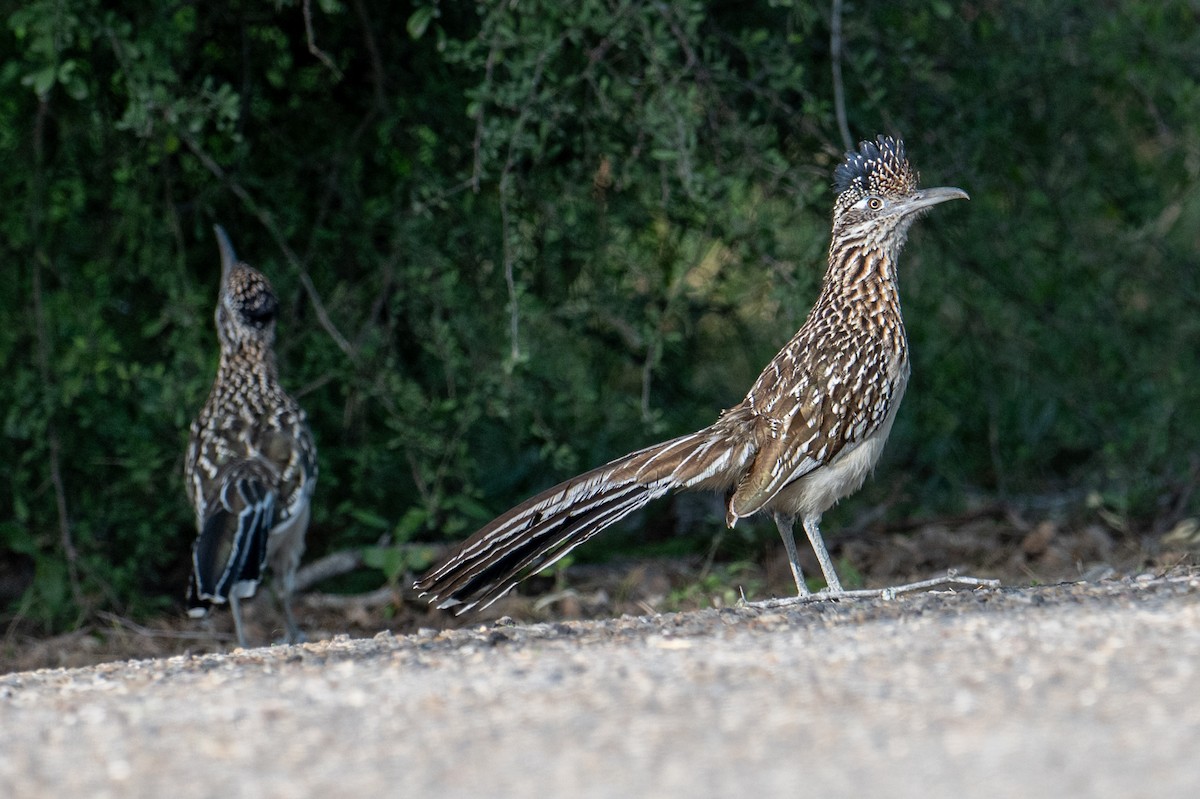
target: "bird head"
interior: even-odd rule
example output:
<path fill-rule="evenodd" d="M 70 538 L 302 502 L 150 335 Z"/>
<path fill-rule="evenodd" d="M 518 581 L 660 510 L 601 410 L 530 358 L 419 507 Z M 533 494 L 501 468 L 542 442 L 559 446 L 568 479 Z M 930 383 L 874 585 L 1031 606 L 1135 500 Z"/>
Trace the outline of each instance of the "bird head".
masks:
<path fill-rule="evenodd" d="M 953 187 L 919 189 L 917 175 L 907 158 L 903 141 L 892 137 L 880 135 L 875 142 L 862 141 L 857 151 L 847 152 L 843 163 L 834 172 L 834 186 L 837 193 L 833 214 L 835 241 L 841 236 L 854 240 L 864 238 L 867 245 L 900 247 L 903 243 L 910 225 L 932 206 L 952 199 L 969 199 L 966 191 Z"/>
<path fill-rule="evenodd" d="M 275 322 L 279 304 L 267 278 L 259 271 L 238 260 L 227 234 L 220 225 L 214 225 L 222 260 L 222 286 L 215 316 L 217 328 L 223 344 L 233 346 L 243 343 L 257 342 L 268 346 L 273 342 Z"/>

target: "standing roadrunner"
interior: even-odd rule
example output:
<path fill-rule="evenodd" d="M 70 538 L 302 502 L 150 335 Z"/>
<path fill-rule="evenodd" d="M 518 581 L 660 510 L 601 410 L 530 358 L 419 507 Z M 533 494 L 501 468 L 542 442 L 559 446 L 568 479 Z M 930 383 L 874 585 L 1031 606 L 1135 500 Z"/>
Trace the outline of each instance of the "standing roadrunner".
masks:
<path fill-rule="evenodd" d="M 291 608 L 295 577 L 303 551 L 317 474 L 316 449 L 302 409 L 279 385 L 273 343 L 278 302 L 265 275 L 239 261 L 223 228 L 214 226 L 222 258 L 222 282 L 215 317 L 221 350 L 217 376 L 207 401 L 192 424 L 185 464 L 187 494 L 196 512 L 198 536 L 193 547 L 191 577 L 188 594 L 189 615 L 204 617 L 212 604 L 230 603 L 239 645 L 246 647 L 239 602 L 254 595 L 267 564 L 281 584 L 280 597 L 286 621 L 288 642 L 295 642 L 302 637 Z"/>
<path fill-rule="evenodd" d="M 621 518 L 673 489 L 708 490 L 727 493 L 727 525 L 761 511 L 773 516 L 784 543 L 799 595 L 808 596 L 793 536 L 793 522 L 799 516 L 827 582 L 826 597 L 883 593 L 843 591 L 817 526 L 824 511 L 860 487 L 878 459 L 890 431 L 909 376 L 907 341 L 898 295 L 896 264 L 911 224 L 932 205 L 968 196 L 959 188 L 920 189 L 901 140 L 881 136 L 847 155 L 835 173 L 836 198 L 827 269 L 819 298 L 798 333 L 766 367 L 742 402 L 723 412 L 711 427 L 627 455 L 539 494 L 487 524 L 414 586 L 442 607 L 465 605 L 459 612 L 495 601 L 525 576 L 540 571 Z M 983 582 L 951 576 L 884 590 L 893 592 L 949 582 Z"/>

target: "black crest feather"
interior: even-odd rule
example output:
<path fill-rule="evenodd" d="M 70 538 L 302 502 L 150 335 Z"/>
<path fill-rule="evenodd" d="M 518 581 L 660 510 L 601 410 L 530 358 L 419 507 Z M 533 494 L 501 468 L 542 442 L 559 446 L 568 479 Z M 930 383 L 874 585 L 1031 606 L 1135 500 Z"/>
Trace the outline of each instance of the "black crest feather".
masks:
<path fill-rule="evenodd" d="M 908 162 L 903 141 L 889 136 L 880 135 L 875 142 L 867 141 L 860 142 L 858 151 L 847 152 L 843 163 L 837 167 L 834 173 L 834 190 L 839 194 L 849 191 L 856 193 L 899 193 L 915 188 L 916 178 Z"/>

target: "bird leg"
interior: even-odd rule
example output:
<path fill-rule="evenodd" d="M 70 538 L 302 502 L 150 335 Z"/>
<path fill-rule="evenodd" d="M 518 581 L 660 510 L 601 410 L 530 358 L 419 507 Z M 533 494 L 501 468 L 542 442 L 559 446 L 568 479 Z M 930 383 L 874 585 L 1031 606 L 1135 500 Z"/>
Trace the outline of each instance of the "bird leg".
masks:
<path fill-rule="evenodd" d="M 823 541 L 819 528 L 819 516 L 804 517 L 803 524 L 827 582 L 827 588 L 819 593 L 820 598 L 878 598 L 891 599 L 900 594 L 914 592 L 945 585 L 969 585 L 975 587 L 1000 587 L 1000 580 L 960 576 L 953 570 L 948 571 L 946 575 L 905 584 L 877 589 L 865 589 L 843 590 Z"/>
<path fill-rule="evenodd" d="M 240 599 L 236 587 L 229 592 L 228 599 L 231 610 L 231 614 L 234 620 L 238 644 L 243 649 L 247 648 L 246 640 L 244 635 L 242 618 L 240 607 Z"/>
<path fill-rule="evenodd" d="M 914 592 L 946 585 L 958 585 L 994 588 L 1000 586 L 1000 581 L 959 575 L 952 569 L 946 575 L 879 589 L 843 589 L 837 576 L 819 529 L 819 517 L 810 516 L 803 519 L 803 525 L 819 562 L 827 583 L 827 588 L 815 594 L 810 593 L 805 583 L 799 562 L 793 532 L 793 519 L 776 513 L 774 518 L 787 552 L 792 571 L 797 584 L 798 597 L 774 599 L 748 603 L 751 607 L 775 608 L 797 603 L 832 598 L 873 598 L 892 599 L 901 594 Z"/>
<path fill-rule="evenodd" d="M 845 594 L 834 568 L 832 560 L 826 548 L 818 525 L 820 516 L 810 515 L 804 517 L 802 523 L 814 551 L 828 587 L 821 592 L 822 596 L 834 597 L 841 596 Z"/>
<path fill-rule="evenodd" d="M 291 604 L 292 595 L 289 590 L 283 594 L 280 601 L 285 617 L 286 631 L 286 642 L 290 644 L 301 643 L 308 639 L 300 628 L 294 616 Z"/>
<path fill-rule="evenodd" d="M 775 513 L 774 518 L 778 531 L 783 541 L 793 575 L 796 584 L 799 597 L 807 597 L 811 595 L 803 575 L 795 542 L 793 528 L 794 518 Z"/>
<path fill-rule="evenodd" d="M 292 610 L 292 597 L 295 596 L 296 568 L 299 564 L 299 558 L 295 558 L 292 562 L 281 567 L 280 575 L 270 582 L 271 596 L 275 596 L 275 601 L 283 610 L 283 621 L 287 628 L 287 635 L 283 638 L 283 643 L 304 643 L 308 638 L 300 627 Z"/>
<path fill-rule="evenodd" d="M 278 527 L 272 532 L 272 547 L 269 555 L 270 567 L 274 575 L 269 585 L 272 596 L 283 612 L 286 629 L 284 642 L 288 644 L 302 643 L 307 640 L 297 621 L 293 611 L 292 602 L 296 592 L 296 578 L 304 548 L 304 534 L 309 523 L 310 507 L 306 506 L 285 524 Z"/>

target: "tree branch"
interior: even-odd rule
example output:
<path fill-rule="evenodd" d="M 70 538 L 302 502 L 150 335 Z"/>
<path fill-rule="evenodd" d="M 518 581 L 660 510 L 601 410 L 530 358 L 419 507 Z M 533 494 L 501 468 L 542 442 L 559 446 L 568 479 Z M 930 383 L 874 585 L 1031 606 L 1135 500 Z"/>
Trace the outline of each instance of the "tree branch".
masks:
<path fill-rule="evenodd" d="M 341 81 L 342 73 L 329 56 L 315 44 L 315 37 L 312 19 L 311 0 L 303 0 L 303 11 L 308 51 L 330 69 L 336 80 Z"/>
<path fill-rule="evenodd" d="M 840 133 L 844 148 L 848 151 L 853 149 L 853 139 L 850 132 L 847 120 L 842 71 L 842 0 L 832 0 L 832 12 L 830 46 L 835 112 Z"/>
<path fill-rule="evenodd" d="M 268 213 L 260 207 L 241 184 L 229 177 L 225 171 L 201 146 L 194 136 L 180 127 L 172 126 L 177 134 L 189 149 L 213 175 L 219 179 L 246 207 L 260 222 L 270 235 L 291 266 L 299 275 L 320 324 L 343 352 L 356 367 L 360 365 L 358 353 L 333 323 L 310 276 Z"/>

